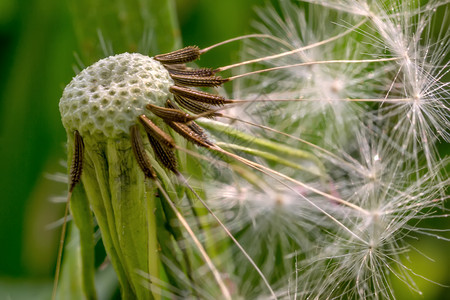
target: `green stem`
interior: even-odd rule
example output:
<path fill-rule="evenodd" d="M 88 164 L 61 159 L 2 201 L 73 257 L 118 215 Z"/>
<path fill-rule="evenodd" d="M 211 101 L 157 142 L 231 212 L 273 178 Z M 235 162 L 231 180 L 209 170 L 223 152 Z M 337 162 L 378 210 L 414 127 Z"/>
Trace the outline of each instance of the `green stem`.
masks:
<path fill-rule="evenodd" d="M 142 278 L 137 271 L 149 271 L 148 258 L 147 210 L 144 197 L 145 185 L 144 175 L 132 154 L 131 145 L 128 139 L 124 139 L 114 140 L 108 139 L 107 146 L 107 160 L 109 164 L 109 188 L 111 192 L 111 200 L 114 216 L 114 222 L 118 236 L 119 246 L 123 255 L 123 263 L 128 273 L 130 281 L 138 299 L 153 299 L 152 293 L 145 287 L 141 283 Z"/>
<path fill-rule="evenodd" d="M 157 237 L 158 233 L 155 212 L 156 214 L 156 205 L 155 201 L 160 201 L 154 198 L 157 190 L 153 187 L 148 187 L 145 191 L 145 200 L 147 208 L 146 210 L 147 214 L 147 219 L 148 225 L 147 229 L 148 253 L 148 274 L 152 277 L 157 278 L 161 278 L 160 270 L 159 247 Z M 157 300 L 161 299 L 160 294 L 154 292 L 153 297 Z"/>
<path fill-rule="evenodd" d="M 74 300 L 83 299 L 82 276 L 82 272 L 80 266 L 81 261 L 79 240 L 80 238 L 78 229 L 74 223 L 70 223 L 69 231 L 67 235 L 68 240 L 64 249 L 64 259 L 62 267 L 61 279 L 58 288 L 56 299 L 69 300 Z"/>
<path fill-rule="evenodd" d="M 90 208 L 83 185 L 79 184 L 73 191 L 70 206 L 72 216 L 75 224 L 79 231 L 79 237 L 81 261 L 81 278 L 84 295 L 87 300 L 97 300 L 97 295 L 94 282 L 95 268 L 95 249 L 94 230 L 94 226 Z"/>
<path fill-rule="evenodd" d="M 109 193 L 105 188 L 106 183 L 104 170 L 107 170 L 107 163 L 99 163 L 105 159 L 103 155 L 99 153 L 99 148 L 95 151 L 91 151 L 90 147 L 85 147 L 86 150 L 84 160 L 83 176 L 82 181 L 87 195 L 93 211 L 101 231 L 103 243 L 110 259 L 117 273 L 118 279 L 121 286 L 122 296 L 123 299 L 133 299 L 134 294 L 128 281 L 122 262 L 122 256 L 118 245 L 117 236 L 114 226 L 110 226 L 111 214 Z M 85 146 L 89 145 L 89 138 L 84 138 Z"/>

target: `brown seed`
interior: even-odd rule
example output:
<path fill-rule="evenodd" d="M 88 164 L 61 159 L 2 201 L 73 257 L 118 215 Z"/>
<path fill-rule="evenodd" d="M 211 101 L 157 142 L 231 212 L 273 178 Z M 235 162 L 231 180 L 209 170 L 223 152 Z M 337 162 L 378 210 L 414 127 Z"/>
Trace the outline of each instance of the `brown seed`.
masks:
<path fill-rule="evenodd" d="M 209 148 L 214 144 L 209 141 L 203 129 L 194 122 L 193 121 L 186 124 L 182 123 L 173 122 L 169 122 L 165 121 L 168 125 L 178 133 L 190 141 L 201 146 Z M 167 108 L 176 109 L 180 110 L 178 106 L 177 106 L 168 99 L 166 103 Z"/>
<path fill-rule="evenodd" d="M 172 64 L 170 65 L 165 65 L 165 67 L 168 71 L 170 69 L 175 70 L 180 70 L 178 71 L 186 70 L 188 69 L 185 64 Z"/>
<path fill-rule="evenodd" d="M 218 106 L 224 105 L 224 104 L 233 102 L 232 100 L 228 100 L 221 96 L 201 91 L 196 90 L 181 86 L 174 85 L 170 87 L 169 91 L 174 94 L 187 98 L 191 100 Z"/>
<path fill-rule="evenodd" d="M 175 173 L 178 173 L 177 166 L 177 162 L 175 154 L 173 150 L 162 143 L 157 139 L 147 132 L 147 134 L 150 144 L 152 147 L 154 151 L 156 158 L 160 161 L 163 166 Z"/>
<path fill-rule="evenodd" d="M 159 142 L 164 144 L 167 148 L 171 148 L 171 149 L 175 148 L 175 143 L 171 136 L 170 136 L 162 130 L 160 128 L 144 115 L 140 115 L 139 120 L 148 134 L 159 141 Z"/>
<path fill-rule="evenodd" d="M 228 81 L 229 81 L 229 79 L 218 76 L 202 77 L 187 75 L 183 75 L 171 74 L 171 78 L 175 81 L 176 84 L 187 86 L 208 87 L 215 87 L 219 86 Z"/>
<path fill-rule="evenodd" d="M 145 151 L 140 131 L 137 125 L 130 126 L 131 143 L 134 154 L 139 166 L 143 172 L 146 177 L 152 179 L 156 179 L 157 177 L 155 172 L 152 167 L 149 159 Z"/>
<path fill-rule="evenodd" d="M 210 144 L 213 144 L 207 140 L 207 137 L 205 132 L 197 123 L 193 122 L 189 123 L 191 124 L 186 124 L 191 130 L 200 136 L 206 141 Z"/>
<path fill-rule="evenodd" d="M 213 143 L 209 141 L 204 133 L 200 134 L 192 129 L 192 124 L 190 124 L 191 126 L 181 123 L 166 121 L 165 121 L 172 129 L 185 138 L 189 141 L 193 142 L 193 143 L 203 147 L 209 148 L 214 145 L 213 144 Z"/>
<path fill-rule="evenodd" d="M 193 61 L 199 58 L 200 54 L 200 49 L 196 46 L 189 46 L 182 49 L 177 50 L 169 53 L 157 55 L 153 58 L 156 60 L 164 64 L 181 64 Z"/>
<path fill-rule="evenodd" d="M 211 108 L 209 105 L 194 101 L 192 101 L 189 99 L 181 96 L 175 95 L 174 96 L 174 100 L 183 108 L 192 112 L 196 114 L 200 114 L 205 113 L 211 110 Z M 208 117 L 213 117 L 213 115 L 209 116 L 205 116 Z"/>
<path fill-rule="evenodd" d="M 171 68 L 167 65 L 166 68 L 169 72 L 171 74 L 188 76 L 205 77 L 209 77 L 214 76 L 215 72 L 212 68 L 205 68 L 191 69 L 187 69 Z"/>
<path fill-rule="evenodd" d="M 83 165 L 84 145 L 83 140 L 81 136 L 78 131 L 74 131 L 74 146 L 72 162 L 70 173 L 70 181 L 69 192 L 72 192 L 77 183 L 81 180 L 81 177 Z"/>
<path fill-rule="evenodd" d="M 179 109 L 161 107 L 150 104 L 149 104 L 145 107 L 157 116 L 161 118 L 166 121 L 169 121 L 185 123 L 186 123 L 196 119 L 194 117 Z"/>
<path fill-rule="evenodd" d="M 167 99 L 166 103 L 166 107 L 171 109 L 175 109 L 180 110 L 180 108 L 175 104 L 170 101 L 170 99 Z"/>

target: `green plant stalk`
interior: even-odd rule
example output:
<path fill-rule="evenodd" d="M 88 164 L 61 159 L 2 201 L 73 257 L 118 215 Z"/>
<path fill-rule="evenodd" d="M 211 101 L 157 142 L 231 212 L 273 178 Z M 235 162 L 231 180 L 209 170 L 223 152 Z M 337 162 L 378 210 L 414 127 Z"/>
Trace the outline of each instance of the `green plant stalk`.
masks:
<path fill-rule="evenodd" d="M 147 210 L 145 200 L 145 182 L 144 175 L 138 166 L 134 156 L 132 154 L 131 145 L 128 139 L 118 140 L 113 140 L 109 139 L 107 145 L 107 156 L 109 176 L 109 188 L 111 192 L 111 200 L 114 216 L 114 221 L 120 249 L 123 255 L 123 261 L 129 277 L 129 279 L 138 299 L 149 299 L 153 298 L 147 288 L 144 287 L 140 284 L 141 276 L 135 271 L 142 270 L 149 273 L 148 248 L 148 242 L 154 246 L 156 238 L 156 227 L 150 225 L 154 223 L 154 216 L 150 216 L 152 220 L 147 220 Z M 152 236 L 152 241 L 147 241 L 149 236 Z M 152 276 L 159 277 L 158 274 L 149 274 Z M 146 233 L 147 228 L 151 231 Z"/>
<path fill-rule="evenodd" d="M 217 142 L 217 145 L 223 148 L 227 149 L 231 149 L 241 151 L 251 155 L 260 157 L 278 164 L 286 166 L 298 170 L 308 172 L 316 176 L 322 176 L 315 168 L 311 168 L 307 166 L 303 166 L 299 164 L 292 162 L 292 161 L 281 158 L 281 156 L 273 154 L 268 152 L 255 149 L 254 148 L 246 147 L 234 144 Z"/>
<path fill-rule="evenodd" d="M 153 195 L 155 195 L 157 191 L 155 187 L 148 187 L 145 191 L 145 196 L 146 212 L 147 216 L 146 217 L 148 221 L 147 228 L 147 241 L 148 247 L 147 251 L 148 259 L 148 273 L 152 276 L 158 276 L 158 278 L 161 278 L 163 274 L 161 274 L 160 266 L 159 253 L 159 249 L 157 235 L 159 234 L 156 219 L 155 213 L 157 213 L 156 209 L 156 205 L 155 201 L 157 201 Z M 161 296 L 157 293 L 154 293 L 154 298 L 158 300 Z"/>
<path fill-rule="evenodd" d="M 80 245 L 79 241 L 80 237 L 78 229 L 72 222 L 68 229 L 67 239 L 64 254 L 64 260 L 62 265 L 60 281 L 57 292 L 56 299 L 73 300 L 83 299 L 83 294 L 84 290 L 81 279 L 82 275 L 81 264 Z"/>
<path fill-rule="evenodd" d="M 95 254 L 94 227 L 93 220 L 89 204 L 83 186 L 79 184 L 73 191 L 70 203 L 70 209 L 73 220 L 78 229 L 79 239 L 81 274 L 82 288 L 85 298 L 89 300 L 97 300 L 97 295 L 94 282 L 95 270 Z"/>
<path fill-rule="evenodd" d="M 105 249 L 112 264 L 117 274 L 118 280 L 121 287 L 122 297 L 125 299 L 130 299 L 133 293 L 124 268 L 122 260 L 122 256 L 120 248 L 115 248 L 118 243 L 114 227 L 110 225 L 111 217 L 107 215 L 111 215 L 110 199 L 109 192 L 105 187 L 107 174 L 105 172 L 107 165 L 104 161 L 104 152 L 100 150 L 104 147 L 98 145 L 95 149 L 85 148 L 84 164 L 82 180 L 82 184 L 84 187 L 93 211 L 96 218 L 102 234 L 102 239 Z M 84 138 L 85 146 L 90 144 L 89 138 Z"/>
<path fill-rule="evenodd" d="M 94 284 L 94 250 L 93 227 L 91 207 L 102 233 L 102 239 L 109 258 L 117 274 L 122 294 L 122 299 L 159 299 L 161 296 L 152 293 L 147 286 L 142 285 L 143 279 L 138 271 L 141 271 L 153 278 L 167 278 L 159 256 L 161 241 L 166 241 L 172 235 L 183 255 L 185 262 L 184 270 L 190 277 L 192 254 L 182 245 L 183 235 L 180 229 L 175 225 L 169 232 L 165 227 L 177 220 L 170 209 L 162 209 L 156 188 L 151 180 L 146 180 L 133 155 L 129 138 L 100 140 L 94 136 L 84 136 L 85 151 L 83 165 L 82 181 L 74 190 L 71 206 L 75 221 L 80 230 L 80 241 L 78 246 L 81 253 L 78 264 L 72 264 L 72 268 L 77 267 L 81 263 L 81 270 L 76 270 L 80 275 L 70 280 L 81 280 L 86 299 L 96 299 L 96 294 Z M 175 202 L 179 202 L 177 194 L 178 187 L 174 186 L 174 178 L 165 171 L 148 151 L 149 157 L 164 188 Z M 73 144 L 73 139 L 69 138 L 69 144 Z M 166 225 L 161 227 L 164 217 Z M 170 247 L 175 254 L 177 249 Z M 146 147 L 150 147 L 147 142 Z"/>
<path fill-rule="evenodd" d="M 158 266 L 160 262 L 156 249 L 156 238 L 157 234 L 155 225 L 154 214 L 148 214 L 147 204 L 155 200 L 154 194 L 146 192 L 145 179 L 133 155 L 129 139 L 108 139 L 105 144 L 97 142 L 94 137 L 86 137 L 84 141 L 86 149 L 83 184 L 92 188 L 86 188 L 89 200 L 97 218 L 107 252 L 118 274 L 118 278 L 121 286 L 123 299 L 153 299 L 152 293 L 140 283 L 142 279 L 137 271 L 142 271 L 148 273 L 152 276 L 159 278 Z"/>

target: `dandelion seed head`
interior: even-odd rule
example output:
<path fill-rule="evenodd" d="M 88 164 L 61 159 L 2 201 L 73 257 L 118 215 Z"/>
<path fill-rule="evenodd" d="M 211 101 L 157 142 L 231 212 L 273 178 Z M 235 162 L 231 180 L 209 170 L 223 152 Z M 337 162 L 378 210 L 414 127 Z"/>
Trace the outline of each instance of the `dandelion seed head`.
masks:
<path fill-rule="evenodd" d="M 299 195 L 312 196 L 300 187 L 291 189 L 274 183 L 264 184 L 263 189 L 241 181 L 236 185 L 219 184 L 207 189 L 209 203 L 216 213 L 224 217 L 224 221 L 229 229 L 236 235 L 243 244 L 252 245 L 248 250 L 250 255 L 261 262 L 260 268 L 267 274 L 271 274 L 275 261 L 272 256 L 266 256 L 265 253 L 272 253 L 279 250 L 274 250 L 273 245 L 280 245 L 281 256 L 277 263 L 284 265 L 285 270 L 290 270 L 291 266 L 289 261 L 281 258 L 295 249 L 305 249 L 312 247 L 311 238 L 318 229 L 317 225 L 323 223 L 323 218 Z M 246 264 L 246 260 L 242 260 L 242 265 Z M 243 259 L 238 255 L 235 259 Z"/>
<path fill-rule="evenodd" d="M 393 70 L 388 64 L 378 64 L 375 68 L 369 63 L 363 62 L 351 64 L 341 63 L 326 63 L 335 60 L 353 60 L 370 59 L 370 45 L 361 43 L 359 33 L 350 29 L 353 25 L 361 22 L 361 18 L 312 5 L 306 10 L 295 1 L 282 1 L 280 12 L 271 7 L 259 11 L 260 22 L 254 25 L 260 32 L 274 38 L 257 41 L 248 41 L 245 55 L 253 57 L 278 53 L 281 49 L 285 51 L 307 47 L 307 49 L 285 57 L 264 62 L 267 67 L 276 67 L 300 64 L 311 64 L 286 68 L 249 80 L 248 85 L 241 83 L 241 89 L 248 98 L 256 97 L 263 92 L 263 97 L 271 99 L 299 99 L 303 100 L 289 103 L 279 103 L 251 108 L 246 111 L 258 117 L 263 121 L 270 124 L 276 129 L 293 135 L 320 136 L 312 141 L 321 145 L 325 143 L 333 144 L 338 140 L 346 141 L 345 133 L 350 128 L 362 125 L 360 121 L 365 103 L 348 102 L 344 99 L 365 99 L 377 97 L 373 94 L 390 83 L 385 75 Z M 318 132 L 317 128 L 327 128 Z"/>
<path fill-rule="evenodd" d="M 145 113 L 145 106 L 150 103 L 163 107 L 166 100 L 172 98 L 168 88 L 174 84 L 168 72 L 160 63 L 149 57 L 135 53 L 123 53 L 100 60 L 82 71 L 66 86 L 59 104 L 64 127 L 70 132 L 77 130 L 83 135 L 96 135 L 115 138 L 128 135 L 130 126 L 136 123 L 136 118 L 140 115 Z"/>
<path fill-rule="evenodd" d="M 444 78 L 449 71 L 448 52 L 450 45 L 450 35 L 447 30 L 449 19 L 448 10 L 443 10 L 443 17 L 439 22 L 436 16 L 436 8 L 430 9 L 431 3 L 421 6 L 416 2 L 409 4 L 403 3 L 393 8 L 396 17 L 388 17 L 386 12 L 380 11 L 378 16 L 374 18 L 374 24 L 381 37 L 379 42 L 389 48 L 392 53 L 400 57 L 393 80 L 388 91 L 390 97 L 397 97 L 411 100 L 392 105 L 392 107 L 382 111 L 384 116 L 382 118 L 385 124 L 393 129 L 390 134 L 393 141 L 402 141 L 405 152 L 409 151 L 417 162 L 421 155 L 425 156 L 428 168 L 433 169 L 433 163 L 436 159 L 435 140 L 442 139 L 446 142 L 450 141 L 448 105 L 450 94 L 448 83 Z M 389 28 L 390 34 L 386 31 L 382 28 Z"/>
<path fill-rule="evenodd" d="M 293 191 L 281 186 L 273 185 L 274 186 L 257 187 L 243 181 L 238 184 L 231 185 L 223 183 L 207 189 L 209 199 L 213 208 L 224 213 L 234 211 L 234 214 L 228 214 L 228 216 L 236 221 L 234 227 L 244 227 L 249 224 L 252 224 L 260 230 L 270 227 L 280 216 L 285 215 L 285 219 L 286 223 L 291 223 L 294 219 L 299 222 L 299 214 L 306 218 L 308 210 L 304 201 Z M 291 214 L 293 219 L 289 220 L 286 217 Z M 301 193 L 306 191 L 298 190 L 297 192 Z"/>
<path fill-rule="evenodd" d="M 445 78 L 449 71 L 448 52 L 450 45 L 450 35 L 448 31 L 449 18 L 447 1 L 431 1 L 424 3 L 415 0 L 409 1 L 326 0 L 305 0 L 305 1 L 354 15 L 367 17 L 367 26 L 361 28 L 357 31 L 367 37 L 370 46 L 367 52 L 376 57 L 398 57 L 385 72 L 386 78 L 392 78 L 383 89 L 373 90 L 378 93 L 371 95 L 377 97 L 383 92 L 385 99 L 393 98 L 406 99 L 390 105 L 383 105 L 375 111 L 376 116 L 389 130 L 389 138 L 392 144 L 400 142 L 404 155 L 411 155 L 417 166 L 421 156 L 425 156 L 429 170 L 437 158 L 434 143 L 441 138 L 446 142 L 450 141 L 448 103 L 450 96 L 448 83 Z"/>
<path fill-rule="evenodd" d="M 323 207 L 346 227 L 337 230 L 330 224 L 326 225 L 328 237 L 321 237 L 317 248 L 306 254 L 308 258 L 301 262 L 298 283 L 301 291 L 308 291 L 308 295 L 341 299 L 355 298 L 374 299 L 380 297 L 384 299 L 395 298 L 391 285 L 391 278 L 395 277 L 404 282 L 411 290 L 420 293 L 414 282 L 414 271 L 403 264 L 403 255 L 408 251 L 414 250 L 409 247 L 407 237 L 417 239 L 422 235 L 433 235 L 432 230 L 420 226 L 420 221 L 429 218 L 447 217 L 434 209 L 440 196 L 439 190 L 445 183 L 437 179 L 440 166 L 436 165 L 434 171 L 430 171 L 415 181 L 410 181 L 415 172 L 409 169 L 406 164 L 383 140 L 379 141 L 366 134 L 357 135 L 359 153 L 353 153 L 334 163 L 346 171 L 342 173 L 331 173 L 336 187 L 336 193 L 347 200 L 358 205 L 364 209 L 364 213 L 325 203 Z M 339 174 L 345 174 L 340 181 Z M 374 173 L 373 179 L 369 174 Z"/>
<path fill-rule="evenodd" d="M 264 184 L 264 189 L 241 181 L 236 185 L 217 185 L 213 188 L 207 188 L 209 203 L 216 213 L 224 217 L 224 221 L 227 226 L 243 245 L 252 245 L 246 249 L 249 254 L 258 264 L 263 273 L 267 276 L 272 285 L 286 279 L 293 271 L 293 266 L 288 256 L 295 250 L 307 251 L 308 248 L 313 247 L 312 237 L 319 235 L 319 229 L 317 225 L 323 222 L 323 217 L 318 215 L 299 194 L 308 195 L 307 191 L 299 189 L 292 190 L 274 183 Z M 234 271 L 250 281 L 257 280 L 256 274 L 248 266 L 248 262 L 234 249 L 234 258 L 237 263 Z M 251 290 L 250 286 L 240 286 L 245 295 Z M 230 191 L 234 189 L 234 193 L 222 193 L 223 189 Z M 223 198 L 233 195 L 231 198 Z"/>
<path fill-rule="evenodd" d="M 276 73 L 272 73 L 267 77 L 262 76 L 256 89 L 264 89 L 271 88 L 271 95 L 280 98 L 293 98 L 316 99 L 313 106 L 317 107 L 313 111 L 323 110 L 330 102 L 348 96 L 358 88 L 358 84 L 355 80 L 357 71 L 343 65 L 313 64 L 311 65 L 288 68 Z M 248 43 L 247 54 L 251 56 L 257 56 L 262 51 L 268 54 L 277 53 L 281 49 L 291 50 L 314 44 L 330 37 L 339 32 L 342 28 L 336 24 L 317 22 L 299 6 L 289 1 L 281 2 L 282 10 L 281 16 L 271 7 L 259 11 L 259 15 L 262 22 L 255 25 L 262 34 L 273 35 L 273 39 Z M 338 50 L 345 50 L 345 58 L 350 58 L 358 51 L 350 52 L 345 48 L 335 42 L 310 49 L 279 59 L 266 62 L 268 66 L 273 67 L 328 60 L 333 59 Z M 328 10 L 321 10 L 321 19 L 334 18 Z M 276 19 L 277 21 L 266 22 L 269 18 Z M 311 115 L 313 107 L 309 107 L 308 111 Z M 344 43 L 352 43 L 349 39 Z M 333 103 L 334 107 L 340 103 Z M 312 14 L 316 11 L 311 8 Z M 258 49 L 257 53 L 252 49 Z"/>

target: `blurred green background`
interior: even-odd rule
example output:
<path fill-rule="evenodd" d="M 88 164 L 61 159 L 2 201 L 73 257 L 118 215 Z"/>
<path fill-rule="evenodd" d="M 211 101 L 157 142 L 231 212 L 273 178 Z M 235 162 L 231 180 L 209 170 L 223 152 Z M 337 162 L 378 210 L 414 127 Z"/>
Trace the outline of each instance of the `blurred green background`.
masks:
<path fill-rule="evenodd" d="M 108 8 L 98 7 L 94 11 L 75 9 L 75 0 L 0 0 L 0 123 L 0 186 L 1 190 L 0 207 L 0 299 L 47 299 L 55 266 L 59 230 L 47 226 L 62 217 L 63 205 L 49 202 L 52 197 L 65 195 L 67 185 L 48 178 L 48 174 L 64 173 L 65 147 L 65 132 L 60 121 L 58 103 L 64 87 L 74 75 L 78 57 L 87 65 L 100 58 L 101 48 L 96 28 L 84 28 L 82 32 L 90 32 L 90 43 L 81 45 L 77 40 L 80 36 L 80 27 L 84 19 L 94 22 L 97 12 L 106 12 L 102 17 L 107 19 Z M 196 45 L 204 47 L 229 38 L 252 32 L 250 21 L 256 17 L 253 9 L 255 5 L 263 5 L 267 1 L 247 0 L 212 1 L 208 0 L 177 0 L 176 5 L 183 45 Z M 416 272 L 438 282 L 449 283 L 449 272 L 448 243 L 429 238 L 417 243 L 424 252 L 434 258 L 436 262 L 425 260 L 422 256 L 410 258 Z M 202 57 L 201 64 L 205 66 L 220 66 L 238 59 L 238 43 L 216 49 L 213 54 Z M 425 293 L 427 299 L 444 299 L 447 290 L 419 279 L 419 285 Z M 114 52 L 140 50 L 138 46 L 116 40 L 105 30 L 104 35 L 105 41 L 111 41 Z M 148 45 L 149 55 L 169 50 L 172 37 L 168 33 L 169 41 L 159 41 L 158 47 Z M 412 294 L 399 283 L 394 283 L 399 289 L 400 299 L 410 299 Z"/>

